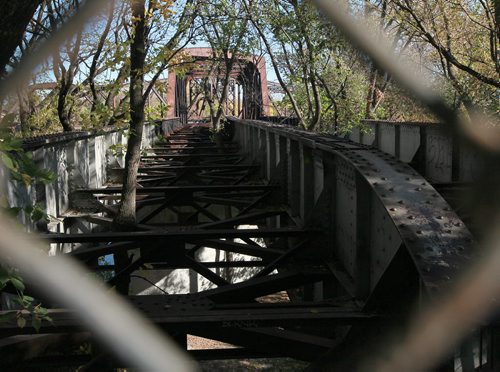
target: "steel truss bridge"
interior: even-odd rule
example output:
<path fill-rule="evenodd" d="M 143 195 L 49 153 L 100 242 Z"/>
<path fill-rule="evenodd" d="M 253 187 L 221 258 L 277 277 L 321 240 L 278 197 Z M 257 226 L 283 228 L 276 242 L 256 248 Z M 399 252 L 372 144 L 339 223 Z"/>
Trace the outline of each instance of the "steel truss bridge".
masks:
<path fill-rule="evenodd" d="M 434 186 L 415 169 L 431 178 L 437 163 L 430 150 L 433 137 L 426 136 L 422 124 L 399 126 L 381 124 L 370 134 L 352 133 L 353 141 L 345 138 L 302 131 L 290 126 L 231 118 L 232 137 L 214 138 L 206 125 L 190 122 L 165 135 L 164 140 L 143 151 L 138 177 L 137 202 L 137 224 L 133 232 L 111 232 L 111 223 L 120 201 L 121 187 L 81 188 L 72 193 L 73 207 L 80 213 L 67 219 L 67 231 L 41 234 L 42 240 L 82 263 L 92 272 L 113 274 L 105 279 L 110 287 L 125 282 L 129 288 L 128 301 L 185 348 L 189 334 L 234 344 L 237 348 L 187 351 L 196 359 L 209 359 L 286 356 L 311 362 L 314 370 L 324 365 L 344 371 L 402 326 L 418 305 L 445 291 L 471 262 L 474 252 L 472 235 L 452 206 L 458 183 L 440 183 Z M 497 366 L 497 337 L 493 327 L 485 327 L 457 356 L 462 362 L 479 357 L 480 365 Z M 57 303 L 47 302 L 53 324 L 43 322 L 40 334 L 79 334 L 83 329 L 78 313 L 58 307 Z M 175 283 L 155 284 L 139 296 L 137 284 L 144 277 L 159 278 L 180 269 L 186 269 L 204 279 L 191 281 L 188 293 L 176 293 Z M 91 356 L 34 357 L 22 367 L 81 364 L 91 361 Z M 31 327 L 19 328 L 14 321 L 0 324 L 0 335 L 7 340 L 12 336 L 35 333 Z M 102 258 L 126 251 L 130 260 L 124 265 L 107 261 L 103 263 Z M 461 163 L 447 165 L 455 180 L 468 165 L 464 156 Z M 111 178 L 120 177 L 122 168 L 110 169 Z M 441 369 L 454 369 L 454 356 Z M 28 289 L 37 294 L 37 284 L 29 283 Z M 414 144 L 413 156 L 408 141 Z"/>

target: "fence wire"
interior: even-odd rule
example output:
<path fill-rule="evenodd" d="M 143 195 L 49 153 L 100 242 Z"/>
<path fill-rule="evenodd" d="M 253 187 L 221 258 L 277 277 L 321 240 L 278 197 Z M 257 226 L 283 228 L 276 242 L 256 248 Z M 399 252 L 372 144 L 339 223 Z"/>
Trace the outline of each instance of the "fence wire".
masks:
<path fill-rule="evenodd" d="M 59 302 L 79 312 L 83 321 L 100 339 L 125 360 L 142 370 L 161 371 L 168 366 L 178 371 L 188 371 L 196 368 L 178 348 L 118 296 L 106 291 L 95 282 L 85 278 L 85 271 L 73 261 L 59 257 L 50 259 L 42 254 L 36 254 L 41 245 L 34 238 L 25 234 L 11 222 L 0 216 L 0 255 L 3 261 L 19 268 L 28 279 L 41 283 L 47 294 Z M 426 370 L 439 365 L 471 330 L 487 319 L 499 307 L 496 299 L 500 294 L 500 216 L 492 225 L 483 244 L 477 249 L 485 252 L 483 259 L 468 273 L 460 281 L 448 295 L 434 303 L 415 316 L 405 341 L 392 347 L 390 356 L 381 360 L 374 356 L 367 358 L 367 370 L 392 371 L 409 371 Z M 379 68 L 387 72 L 404 88 L 446 123 L 451 132 L 474 144 L 479 148 L 491 152 L 500 152 L 500 132 L 495 125 L 483 125 L 495 120 L 479 115 L 469 122 L 448 106 L 442 97 L 423 83 L 426 79 L 418 75 L 409 61 L 403 62 L 396 57 L 384 37 L 366 31 L 365 20 L 358 20 L 347 13 L 341 1 L 323 0 L 312 0 L 355 47 L 368 55 Z M 103 9 L 107 2 L 100 0 L 87 0 L 78 12 L 24 59 L 9 77 L 0 82 L 0 99 L 14 92 L 20 87 L 26 85 L 33 70 L 57 51 L 61 44 Z"/>

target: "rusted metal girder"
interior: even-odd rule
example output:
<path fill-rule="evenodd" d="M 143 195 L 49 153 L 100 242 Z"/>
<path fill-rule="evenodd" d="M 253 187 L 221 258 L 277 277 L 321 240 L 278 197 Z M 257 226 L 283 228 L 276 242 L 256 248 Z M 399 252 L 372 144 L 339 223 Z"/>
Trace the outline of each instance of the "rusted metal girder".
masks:
<path fill-rule="evenodd" d="M 310 172 L 312 180 L 305 179 L 301 181 L 309 184 L 309 188 L 319 188 L 316 197 L 307 195 L 307 190 L 302 190 L 302 197 L 311 198 L 306 202 L 323 209 L 322 213 L 329 223 L 334 222 L 320 203 L 334 205 L 336 237 L 337 244 L 333 251 L 336 256 L 342 256 L 342 249 L 358 253 L 353 255 L 351 275 L 359 272 L 359 280 L 366 280 L 365 285 L 373 289 L 401 245 L 408 250 L 419 272 L 424 290 L 437 291 L 447 286 L 473 261 L 473 238 L 467 228 L 448 204 L 427 181 L 408 165 L 376 149 L 360 144 L 355 144 L 343 138 L 307 132 L 285 126 L 254 121 L 233 120 L 239 132 L 237 137 L 247 150 L 254 150 L 257 145 L 266 156 L 267 168 L 275 169 L 278 154 L 285 158 L 281 162 L 291 162 L 282 182 L 293 177 L 293 167 L 303 167 L 303 172 Z M 302 211 L 302 217 L 305 222 L 316 219 L 320 216 Z M 365 267 L 367 274 L 362 274 L 360 265 Z M 315 178 L 322 183 L 315 185 Z M 345 260 L 342 265 L 351 266 Z M 308 164 L 301 163 L 299 157 Z M 311 211 L 318 208 L 310 206 Z"/>
<path fill-rule="evenodd" d="M 327 350 L 342 351 L 362 334 L 373 334 L 400 321 L 413 302 L 447 286 L 468 263 L 472 252 L 472 240 L 465 226 L 430 184 L 408 166 L 377 150 L 336 137 L 308 133 L 291 128 L 252 121 L 235 121 L 237 146 L 201 146 L 221 152 L 208 157 L 196 156 L 199 146 L 191 146 L 190 137 L 201 143 L 200 136 L 190 136 L 194 128 L 188 128 L 176 135 L 185 139 L 188 153 L 168 155 L 161 146 L 148 150 L 155 162 L 152 167 L 143 166 L 152 173 L 138 179 L 138 224 L 133 232 L 106 232 L 112 219 L 96 215 L 84 216 L 101 231 L 43 235 L 47 242 L 56 242 L 67 250 L 74 247 L 70 254 L 98 272 L 116 270 L 109 283 L 142 273 L 168 269 L 190 269 L 211 283 L 209 288 L 189 294 L 130 297 L 132 301 L 165 330 L 179 334 L 187 333 L 233 343 L 254 352 L 266 352 L 270 355 L 291 355 L 311 361 Z M 75 193 L 94 199 L 112 213 L 120 201 L 118 187 L 113 188 L 80 190 Z M 57 328 L 44 327 L 43 332 L 77 331 L 79 324 L 73 314 L 54 309 Z M 129 265 L 120 268 L 114 265 L 96 266 L 97 258 L 122 251 L 134 252 Z M 229 256 L 227 261 L 219 262 L 200 259 L 204 248 Z M 252 271 L 238 283 L 223 270 L 234 270 L 242 266 Z M 249 154 L 246 163 L 261 164 L 261 168 L 241 166 L 243 153 Z M 266 297 L 286 292 L 285 297 L 267 303 Z M 245 254 L 244 262 L 230 261 L 233 254 Z M 14 325 L 6 325 L 0 332 L 12 334 Z M 168 224 L 162 220 L 162 214 L 174 219 Z M 231 156 L 226 163 L 219 163 L 224 154 Z M 261 339 L 269 337 L 270 344 L 263 346 Z M 140 265 L 148 265 L 147 270 L 136 272 Z M 183 170 L 178 174 L 169 174 L 171 169 Z M 237 228 L 247 224 L 254 228 Z M 362 341 L 355 348 L 362 349 Z"/>
<path fill-rule="evenodd" d="M 291 208 L 291 213 L 302 226 L 313 226 L 324 231 L 326 236 L 309 242 L 309 249 L 317 249 L 335 278 L 330 287 L 320 288 L 320 294 L 327 297 L 347 294 L 358 300 L 364 310 L 377 309 L 393 316 L 412 313 L 414 304 L 424 304 L 429 298 L 442 293 L 456 282 L 461 274 L 472 265 L 475 254 L 472 235 L 453 209 L 428 181 L 407 164 L 375 148 L 330 135 L 312 133 L 285 126 L 255 121 L 233 119 L 238 143 L 242 144 L 242 150 L 250 154 L 253 160 L 263 165 L 261 175 L 287 189 L 287 203 Z M 329 352 L 328 360 L 346 363 L 339 370 L 350 370 L 355 365 L 348 362 L 358 360 L 367 348 L 383 341 L 388 329 L 375 324 L 368 326 L 353 326 L 338 345 Z M 401 322 L 393 327 L 402 327 Z M 312 368 L 321 366 L 320 362 Z"/>
<path fill-rule="evenodd" d="M 183 72 L 182 77 L 176 74 L 175 68 L 169 70 L 168 81 L 167 101 L 169 105 L 168 117 L 180 116 L 184 120 L 194 120 L 203 118 L 205 115 L 204 111 L 208 107 L 205 88 L 206 84 L 210 85 L 209 91 L 216 93 L 218 88 L 217 80 L 224 76 L 224 63 L 216 69 L 211 68 L 212 64 L 222 62 L 214 54 L 211 48 L 188 48 L 183 51 L 193 58 L 192 68 Z M 264 57 L 260 56 L 238 56 L 235 60 L 229 74 L 230 80 L 228 86 L 228 92 L 226 102 L 222 102 L 225 114 L 240 116 L 247 118 L 256 118 L 262 115 L 267 115 L 269 108 L 269 98 L 267 84 L 267 76 Z"/>
<path fill-rule="evenodd" d="M 202 335 L 248 347 L 253 352 L 264 352 L 258 341 L 264 335 L 270 339 L 274 348 L 270 355 L 293 354 L 298 357 L 309 360 L 337 342 L 331 334 L 317 335 L 308 334 L 310 329 L 325 329 L 326 324 L 354 324 L 381 320 L 379 315 L 363 312 L 350 301 L 347 307 L 339 303 L 310 301 L 306 303 L 285 301 L 259 305 L 259 298 L 279 291 L 289 291 L 289 296 L 302 298 L 301 292 L 315 283 L 332 280 L 333 276 L 321 262 L 308 253 L 308 237 L 314 230 L 298 227 L 283 206 L 279 186 L 261 182 L 254 174 L 259 168 L 240 164 L 243 155 L 235 153 L 237 146 L 203 146 L 220 152 L 211 156 L 196 155 L 200 146 L 189 146 L 190 128 L 184 130 L 187 147 L 172 156 L 162 153 L 162 146 L 148 151 L 161 166 L 154 165 L 150 171 L 169 170 L 173 167 L 182 168 L 181 176 L 152 174 L 138 180 L 141 184 L 147 181 L 156 185 L 138 187 L 138 220 L 137 231 L 128 233 L 98 232 L 87 233 L 74 231 L 66 234 L 48 234 L 43 237 L 49 241 L 56 241 L 68 250 L 75 249 L 70 254 L 98 272 L 109 270 L 116 271 L 109 283 L 126 278 L 142 265 L 150 263 L 146 271 L 189 268 L 219 287 L 187 295 L 151 297 L 140 295 L 141 306 L 150 318 L 168 330 Z M 116 195 L 121 191 L 119 187 L 104 189 L 77 190 L 75 196 L 92 198 L 111 214 L 120 200 Z M 231 254 L 243 254 L 249 257 L 244 261 L 207 262 L 199 259 L 198 254 L 203 247 Z M 124 250 L 137 253 L 128 266 L 120 268 L 114 265 L 95 266 L 97 258 Z M 66 319 L 63 311 L 54 309 L 55 327 L 43 329 L 47 333 L 78 330 L 80 326 L 72 314 Z M 220 271 L 239 268 L 253 269 L 255 274 L 239 283 L 232 282 Z M 92 214 L 80 217 L 96 225 L 100 231 L 111 226 L 112 218 Z M 167 208 L 178 219 L 177 226 L 159 224 L 158 214 Z M 284 268 L 295 261 L 300 262 L 300 254 L 307 256 L 299 271 Z M 255 225 L 258 229 L 237 229 L 242 224 Z M 188 185 L 171 185 L 173 178 Z M 253 237 L 263 237 L 259 244 L 253 241 Z M 299 330 L 298 325 L 307 326 L 308 331 Z M 226 208 L 226 213 L 217 212 L 217 208 Z M 12 330 L 0 330 L 8 335 Z M 90 242 L 103 243 L 95 246 Z M 252 257 L 258 261 L 248 261 Z"/>

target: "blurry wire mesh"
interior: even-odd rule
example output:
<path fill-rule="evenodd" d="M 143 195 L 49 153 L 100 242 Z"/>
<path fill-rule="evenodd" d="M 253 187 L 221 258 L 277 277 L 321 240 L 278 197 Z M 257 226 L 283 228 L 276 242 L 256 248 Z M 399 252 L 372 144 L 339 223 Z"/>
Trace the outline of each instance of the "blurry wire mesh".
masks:
<path fill-rule="evenodd" d="M 496 210 L 490 216 L 489 226 L 484 242 L 478 250 L 484 252 L 484 256 L 469 272 L 464 274 L 449 293 L 426 307 L 415 316 L 403 343 L 393 345 L 388 357 L 382 359 L 375 356 L 368 356 L 363 369 L 383 371 L 422 371 L 431 369 L 437 366 L 452 353 L 463 339 L 470 335 L 471 331 L 486 321 L 498 307 L 497 299 L 500 294 L 500 211 Z M 444 98 L 424 83 L 427 79 L 417 73 L 417 68 L 410 61 L 403 61 L 396 57 L 382 31 L 367 32 L 367 18 L 361 21 L 348 14 L 341 1 L 321 0 L 312 0 L 351 43 L 370 57 L 377 67 L 391 75 L 397 83 L 428 108 L 447 125 L 451 135 L 458 135 L 463 139 L 473 144 L 485 157 L 497 156 L 500 151 L 500 127 L 495 118 L 478 114 L 469 118 L 464 117 L 448 106 Z M 480 182 L 489 183 L 488 188 L 494 192 L 493 199 L 498 193 L 500 183 L 484 174 Z"/>
<path fill-rule="evenodd" d="M 77 30 L 82 29 L 92 17 L 98 14 L 104 7 L 107 3 L 97 0 L 88 0 L 83 4 L 81 8 L 77 11 L 65 22 L 52 32 L 50 36 L 36 45 L 30 53 L 25 56 L 16 67 L 15 70 L 4 79 L 0 81 L 0 98 L 4 97 L 27 85 L 34 70 L 41 64 L 57 52 L 62 44 L 73 36 Z"/>
<path fill-rule="evenodd" d="M 144 370 L 161 370 L 165 365 L 176 366 L 175 370 L 189 370 L 191 366 L 187 360 L 175 347 L 141 318 L 125 303 L 90 281 L 80 279 L 85 273 L 73 263 L 60 259 L 56 260 L 33 254 L 32 248 L 36 248 L 37 243 L 12 227 L 11 223 L 0 218 L 0 256 L 18 267 L 32 280 L 40 281 L 47 290 L 47 294 L 70 307 L 79 311 L 87 325 L 120 355 L 134 365 Z M 449 295 L 416 317 L 405 342 L 394 347 L 391 356 L 383 361 L 371 360 L 370 370 L 397 371 L 425 370 L 435 366 L 455 348 L 462 338 L 469 334 L 470 330 L 486 319 L 497 306 L 494 300 L 500 292 L 500 220 L 496 219 L 482 248 L 487 253 L 478 265 L 466 275 Z M 328 0 L 313 0 L 354 45 L 372 58 L 379 68 L 390 73 L 397 82 L 444 121 L 452 131 L 489 151 L 500 152 L 500 132 L 497 127 L 484 125 L 483 121 L 490 121 L 494 119 L 479 116 L 469 121 L 450 108 L 440 96 L 424 84 L 425 79 L 408 72 L 413 67 L 407 62 L 403 63 L 396 58 L 382 36 L 368 33 L 358 20 L 346 13 L 340 2 Z M 16 69 L 9 77 L 0 82 L 0 97 L 5 96 L 27 83 L 33 70 L 47 59 L 66 40 L 104 7 L 106 1 L 88 0 L 81 9 L 36 48 Z"/>
<path fill-rule="evenodd" d="M 180 350 L 176 344 L 167 338 L 125 301 L 102 287 L 97 281 L 90 278 L 82 267 L 72 260 L 61 257 L 48 257 L 42 253 L 43 247 L 33 236 L 29 237 L 5 217 L 0 216 L 0 260 L 19 269 L 27 279 L 40 284 L 47 296 L 71 309 L 77 311 L 85 325 L 112 350 L 125 361 L 141 370 L 156 371 L 165 370 L 166 366 L 172 367 L 177 371 L 190 371 L 196 369 L 195 364 Z M 24 58 L 10 75 L 0 82 L 0 98 L 6 96 L 27 84 L 34 70 L 56 52 L 62 43 L 71 38 L 76 31 L 86 26 L 92 17 L 98 14 L 107 2 L 99 0 L 87 0 L 84 5 L 46 39 L 38 44 L 31 53 Z"/>

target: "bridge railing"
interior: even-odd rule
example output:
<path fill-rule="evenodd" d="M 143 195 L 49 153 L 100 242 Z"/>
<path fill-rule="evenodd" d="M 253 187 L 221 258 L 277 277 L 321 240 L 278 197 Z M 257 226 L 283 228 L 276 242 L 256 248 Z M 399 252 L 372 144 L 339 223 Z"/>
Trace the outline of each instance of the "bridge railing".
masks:
<path fill-rule="evenodd" d="M 64 225 L 58 221 L 69 213 L 71 209 L 71 192 L 79 188 L 98 188 L 103 186 L 108 179 L 108 169 L 113 166 L 123 166 L 127 143 L 127 131 L 116 129 L 112 129 L 99 133 L 83 131 L 69 134 L 65 133 L 29 138 L 23 142 L 23 149 L 32 153 L 34 162 L 38 167 L 52 172 L 58 176 L 54 183 L 46 184 L 40 183 L 28 185 L 11 179 L 7 170 L 0 167 L 1 178 L 8 205 L 12 207 L 24 207 L 38 205 L 47 214 L 56 218 L 48 227 L 49 231 L 64 232 Z M 142 147 L 149 147 L 156 141 L 158 136 L 163 134 L 168 135 L 181 126 L 180 121 L 176 118 L 146 124 L 144 128 Z M 26 213 L 21 212 L 19 217 L 24 225 L 30 231 L 35 229 L 35 224 Z"/>
<path fill-rule="evenodd" d="M 261 165 L 261 177 L 281 186 L 283 205 L 289 206 L 291 214 L 298 222 L 307 227 L 318 229 L 318 233 L 310 246 L 310 254 L 320 254 L 338 281 L 334 287 L 371 306 L 382 306 L 387 309 L 399 309 L 402 302 L 426 304 L 430 295 L 434 298 L 449 290 L 452 283 L 459 280 L 462 274 L 473 265 L 475 256 L 472 235 L 451 207 L 429 182 L 409 165 L 373 147 L 326 134 L 313 133 L 287 126 L 258 121 L 231 119 L 235 127 L 235 139 L 250 158 Z M 395 138 L 383 132 L 394 133 L 394 125 L 382 124 L 379 130 L 380 143 Z M 314 288 L 316 298 L 328 297 L 327 288 Z M 397 287 L 403 276 L 409 280 L 401 287 Z M 390 293 L 383 293 L 390 287 Z"/>
<path fill-rule="evenodd" d="M 419 122 L 402 122 L 363 120 L 361 127 L 356 127 L 349 133 L 348 138 L 355 142 L 376 147 L 380 150 L 391 155 L 404 162 L 409 163 L 422 174 L 425 178 L 434 183 L 471 182 L 476 181 L 486 165 L 478 151 L 467 144 L 457 136 L 453 136 L 447 128 L 439 123 Z"/>

